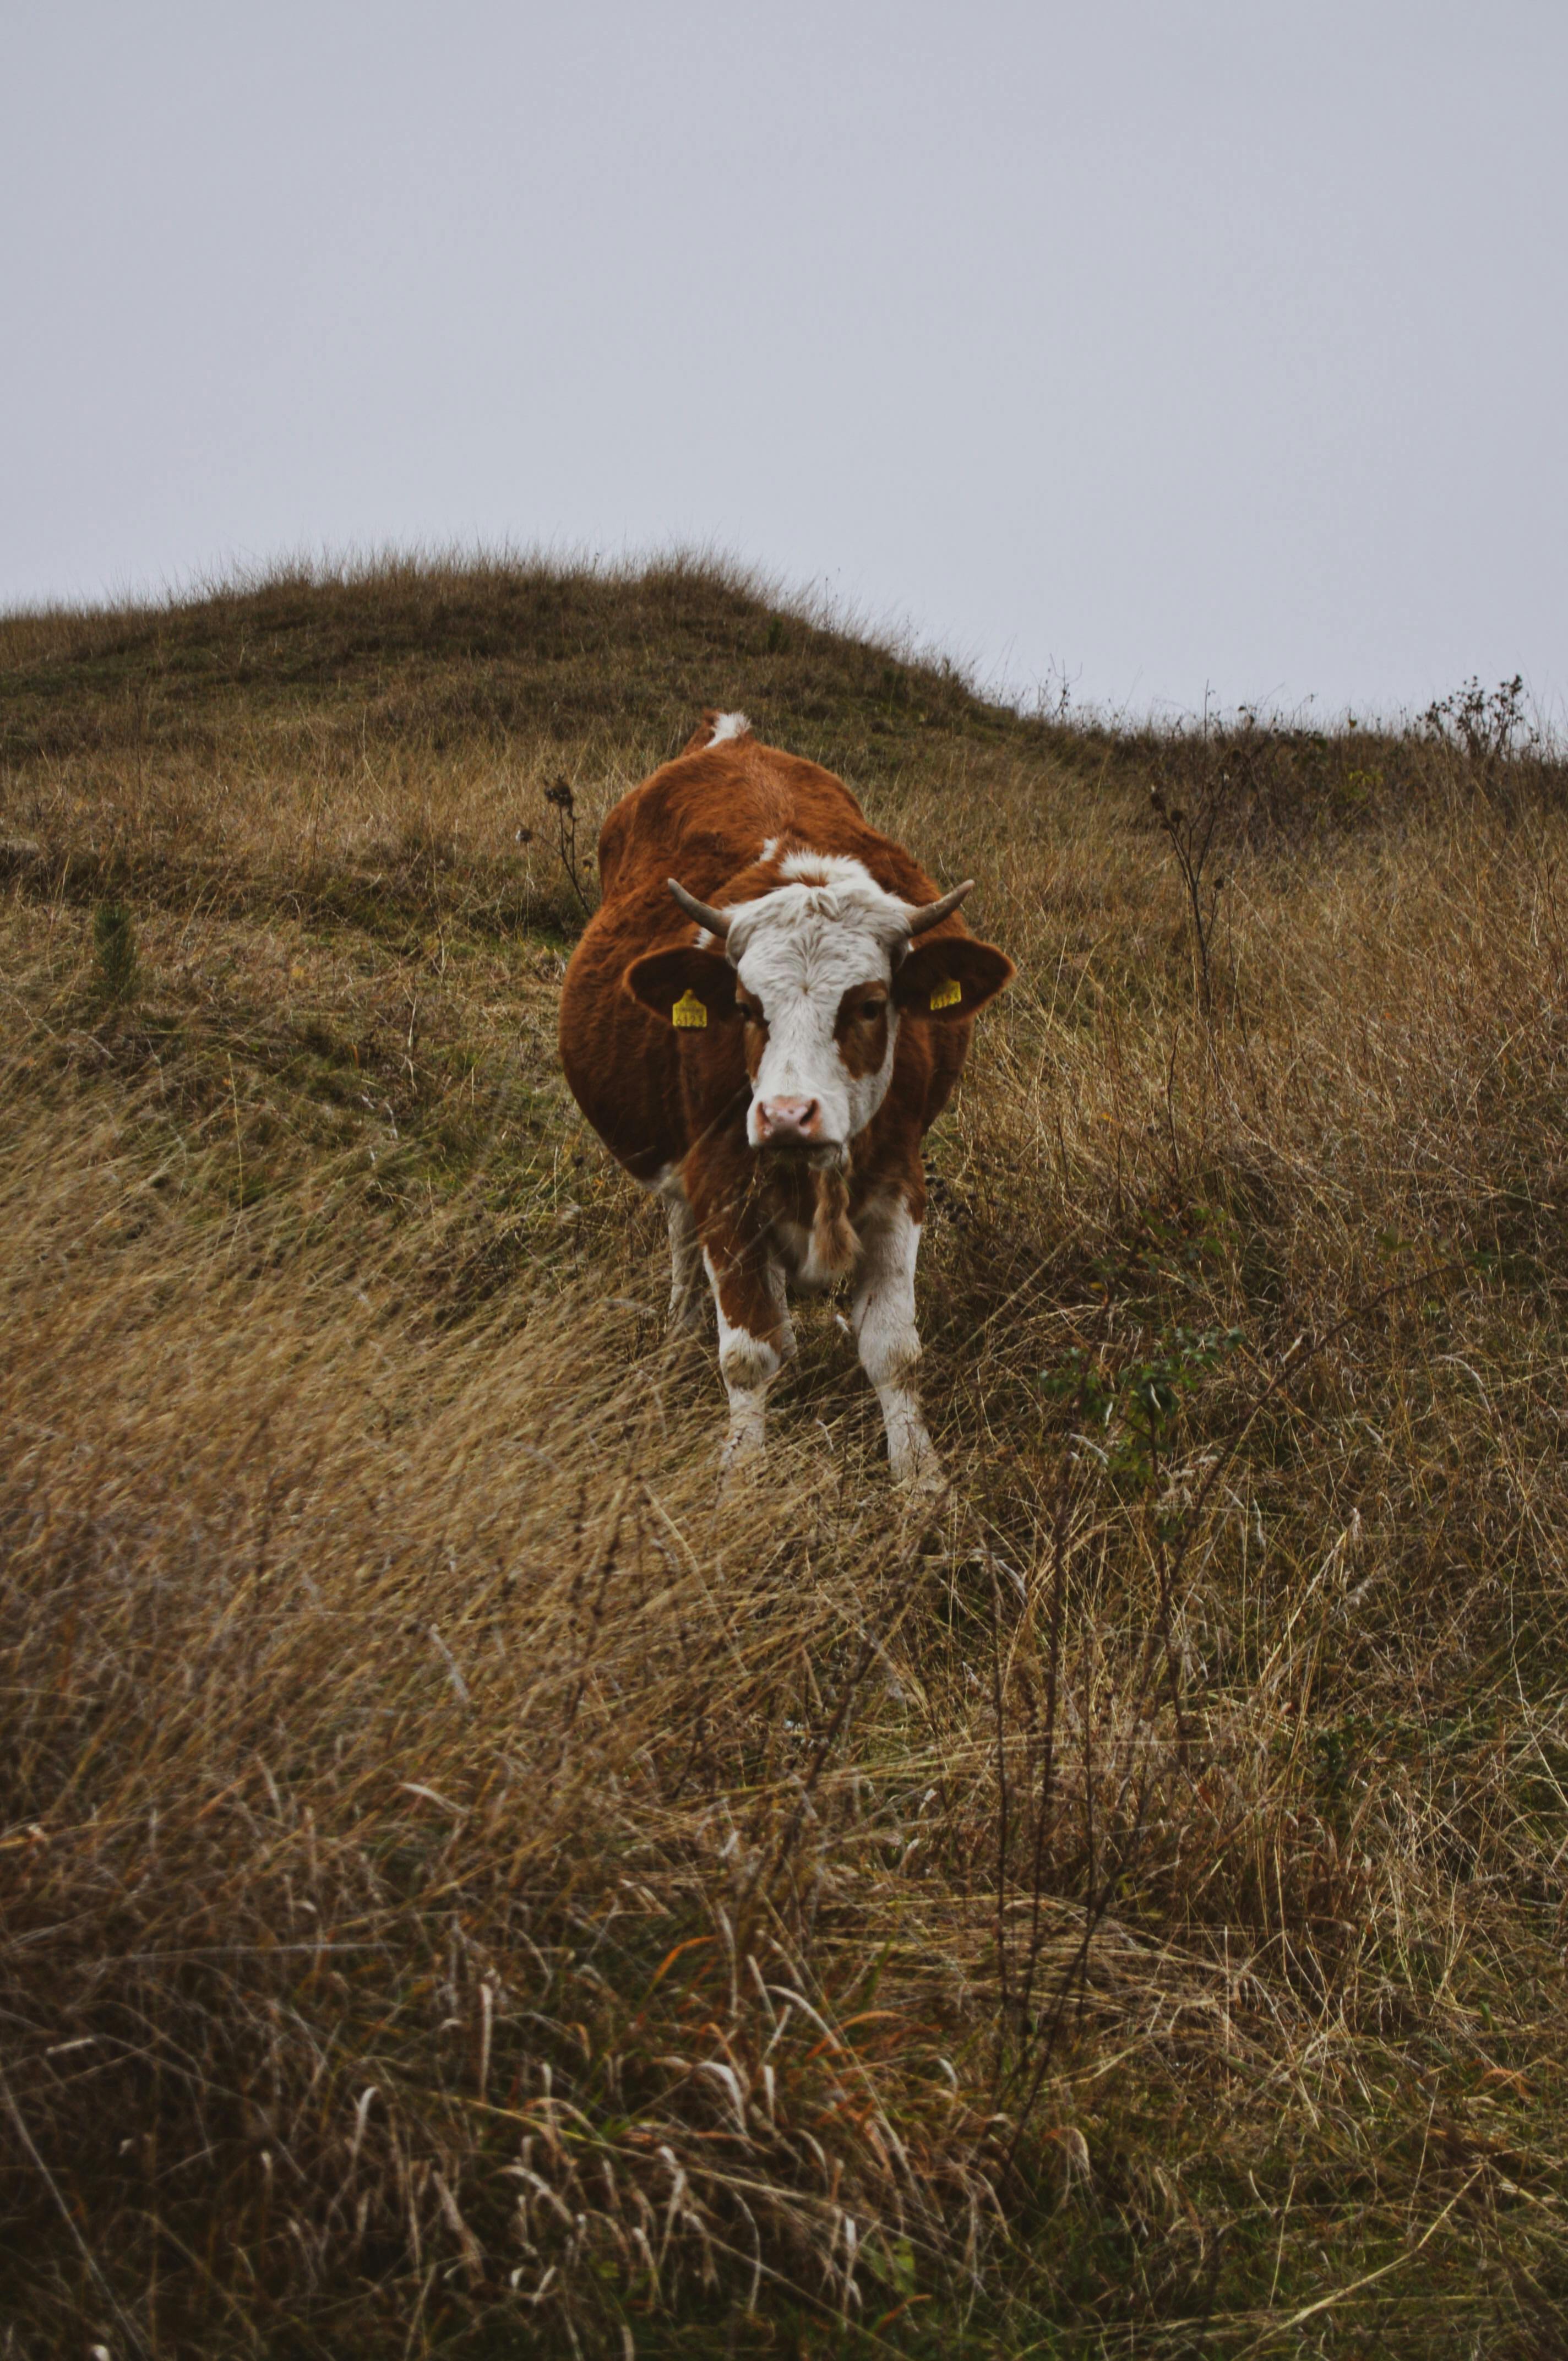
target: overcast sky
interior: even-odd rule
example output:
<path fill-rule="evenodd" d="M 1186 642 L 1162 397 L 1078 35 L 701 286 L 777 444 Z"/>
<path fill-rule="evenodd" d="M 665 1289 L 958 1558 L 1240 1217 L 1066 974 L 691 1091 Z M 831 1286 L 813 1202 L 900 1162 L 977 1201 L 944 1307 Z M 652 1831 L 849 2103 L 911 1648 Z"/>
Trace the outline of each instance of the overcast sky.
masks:
<path fill-rule="evenodd" d="M 1556 710 L 1568 690 L 1568 8 L 1562 0 L 444 0 L 442 6 L 6 0 L 0 36 L 0 604 L 154 588 L 282 553 L 479 541 L 610 554 L 707 544 L 947 648 L 1018 691 L 1067 674 L 1079 697 L 1142 708 L 1245 700 L 1390 710 L 1518 669 Z"/>

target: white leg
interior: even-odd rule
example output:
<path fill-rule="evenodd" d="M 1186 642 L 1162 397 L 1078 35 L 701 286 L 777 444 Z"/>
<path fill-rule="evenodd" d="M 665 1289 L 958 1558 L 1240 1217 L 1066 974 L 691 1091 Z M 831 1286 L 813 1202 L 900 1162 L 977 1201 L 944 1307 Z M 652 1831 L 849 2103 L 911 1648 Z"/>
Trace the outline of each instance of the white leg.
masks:
<path fill-rule="evenodd" d="M 862 1261 L 851 1314 L 861 1362 L 879 1399 L 884 1419 L 892 1474 L 896 1484 L 935 1492 L 944 1488 L 940 1464 L 922 1417 L 916 1380 L 921 1348 L 915 1315 L 915 1274 L 921 1230 L 902 1201 L 861 1224 Z"/>
<path fill-rule="evenodd" d="M 677 1179 L 662 1189 L 667 1214 L 672 1271 L 669 1321 L 671 1330 L 683 1329 L 700 1334 L 703 1323 L 700 1288 L 702 1259 L 695 1216 Z"/>
<path fill-rule="evenodd" d="M 711 1258 L 704 1252 L 703 1258 L 711 1285 L 717 1313 L 719 1342 L 719 1367 L 728 1393 L 729 1419 L 720 1466 L 727 1472 L 740 1462 L 762 1457 L 764 1447 L 766 1389 L 795 1345 L 787 1317 L 784 1318 L 777 1345 L 728 1317 Z M 769 1290 L 777 1309 L 783 1311 L 784 1274 L 770 1268 Z"/>

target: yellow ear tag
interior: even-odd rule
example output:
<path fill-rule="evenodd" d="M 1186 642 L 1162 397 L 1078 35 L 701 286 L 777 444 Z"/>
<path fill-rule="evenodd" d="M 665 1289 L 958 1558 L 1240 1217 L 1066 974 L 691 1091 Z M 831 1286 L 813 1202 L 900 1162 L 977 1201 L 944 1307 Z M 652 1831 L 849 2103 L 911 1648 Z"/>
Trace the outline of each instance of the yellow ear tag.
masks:
<path fill-rule="evenodd" d="M 961 1002 L 962 994 L 961 983 L 956 978 L 950 978 L 932 992 L 928 1005 L 932 1011 L 953 1005 Z"/>
<path fill-rule="evenodd" d="M 697 998 L 693 991 L 688 988 L 674 1005 L 672 1011 L 672 1024 L 678 1028 L 699 1028 L 707 1027 L 708 1020 L 706 1005 Z"/>

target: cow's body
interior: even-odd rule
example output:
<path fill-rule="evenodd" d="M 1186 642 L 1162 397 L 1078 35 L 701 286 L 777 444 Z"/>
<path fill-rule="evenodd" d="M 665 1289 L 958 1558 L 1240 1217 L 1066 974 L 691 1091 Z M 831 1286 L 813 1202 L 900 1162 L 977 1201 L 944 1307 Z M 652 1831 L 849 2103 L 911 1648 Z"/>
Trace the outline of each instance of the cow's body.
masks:
<path fill-rule="evenodd" d="M 968 1052 L 971 1013 L 1012 974 L 1010 963 L 948 916 L 923 931 L 920 914 L 938 890 L 903 849 L 871 828 L 843 784 L 822 768 L 757 743 L 741 717 L 709 715 L 683 754 L 624 797 L 605 820 L 598 849 L 603 900 L 569 964 L 561 1007 L 562 1063 L 576 1100 L 608 1148 L 636 1179 L 665 1198 L 671 1228 L 674 1316 L 695 1321 L 699 1267 L 712 1283 L 731 1417 L 726 1462 L 761 1450 L 764 1389 L 793 1348 L 785 1286 L 812 1290 L 849 1276 L 860 1355 L 883 1404 L 895 1477 L 934 1481 L 937 1466 L 915 1392 L 914 1269 L 926 1200 L 920 1140 L 950 1095 Z M 712 925 L 700 928 L 673 897 L 675 880 Z"/>

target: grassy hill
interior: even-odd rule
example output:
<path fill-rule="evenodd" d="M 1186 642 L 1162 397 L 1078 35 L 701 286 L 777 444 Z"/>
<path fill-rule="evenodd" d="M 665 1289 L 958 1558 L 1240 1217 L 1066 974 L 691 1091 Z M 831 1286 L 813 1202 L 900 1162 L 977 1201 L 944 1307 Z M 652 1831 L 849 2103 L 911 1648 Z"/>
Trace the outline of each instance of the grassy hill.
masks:
<path fill-rule="evenodd" d="M 1124 731 L 1015 717 L 963 681 L 693 566 L 620 577 L 501 565 L 282 577 L 163 607 L 0 620 L 0 2351 L 172 2356 L 575 2353 L 1561 2355 L 1568 2291 L 1563 1877 L 1568 1860 L 1564 767 L 1500 693 L 1461 695 L 1407 730 Z M 709 1351 L 664 1341 L 663 1225 L 585 1132 L 556 1071 L 553 1016 L 604 809 L 718 704 L 745 706 L 763 736 L 830 763 L 940 879 L 976 873 L 975 920 L 1021 967 L 930 1147 L 936 1186 L 920 1283 L 928 1414 L 955 1480 L 947 1507 L 911 1517 L 887 1488 L 875 1405 L 828 1306 L 807 1313 L 762 1483 L 715 1498 L 722 1396 Z"/>

